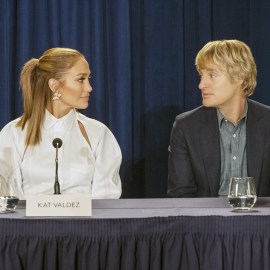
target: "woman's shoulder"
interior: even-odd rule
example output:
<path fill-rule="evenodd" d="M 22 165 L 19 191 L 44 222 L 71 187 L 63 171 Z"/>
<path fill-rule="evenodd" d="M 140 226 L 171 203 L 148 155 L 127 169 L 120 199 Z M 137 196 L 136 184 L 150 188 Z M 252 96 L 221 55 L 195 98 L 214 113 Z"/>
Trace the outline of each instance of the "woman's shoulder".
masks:
<path fill-rule="evenodd" d="M 110 145 L 115 145 L 115 147 L 119 147 L 116 139 L 114 135 L 108 127 L 103 123 L 99 121 L 92 118 L 90 118 L 78 112 L 77 116 L 77 120 L 81 122 L 83 125 L 91 142 L 92 146 L 97 146 L 101 141 L 106 142 L 110 141 Z"/>
<path fill-rule="evenodd" d="M 1 134 L 6 133 L 10 133 L 15 132 L 13 133 L 20 132 L 22 129 L 21 128 L 17 126 L 18 122 L 19 122 L 19 118 L 16 119 L 11 121 L 4 126 L 1 131 Z"/>
<path fill-rule="evenodd" d="M 19 121 L 19 119 L 15 119 L 5 125 L 2 129 L 0 133 L 0 148 L 1 148 L 8 145 L 14 147 L 18 147 L 22 149 L 24 148 L 24 144 L 26 128 L 23 129 L 17 125 Z"/>
<path fill-rule="evenodd" d="M 81 113 L 77 113 L 77 117 L 78 121 L 79 121 L 86 127 L 84 128 L 89 128 L 93 129 L 102 130 L 108 129 L 108 127 L 103 123 L 95 119 L 88 117 Z"/>
<path fill-rule="evenodd" d="M 114 138 L 114 136 L 110 129 L 103 123 L 95 119 L 91 118 L 88 117 L 80 113 L 78 113 L 77 118 L 78 121 L 82 123 L 87 132 L 92 138 L 93 139 L 94 138 L 98 140 L 106 137 L 107 138 Z"/>

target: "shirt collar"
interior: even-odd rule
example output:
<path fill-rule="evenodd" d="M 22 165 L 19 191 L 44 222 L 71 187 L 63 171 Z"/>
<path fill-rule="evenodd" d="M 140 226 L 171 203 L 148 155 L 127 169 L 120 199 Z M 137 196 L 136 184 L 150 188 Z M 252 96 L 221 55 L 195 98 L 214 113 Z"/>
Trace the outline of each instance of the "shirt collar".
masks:
<path fill-rule="evenodd" d="M 221 127 L 224 120 L 226 120 L 223 115 L 218 108 L 217 110 L 216 108 L 217 114 L 219 127 Z M 247 119 L 247 115 L 248 107 L 248 103 L 246 100 L 245 104 L 245 108 L 243 113 L 238 122 L 242 120 L 244 118 L 246 123 Z"/>
<path fill-rule="evenodd" d="M 76 118 L 77 120 L 77 113 L 75 109 L 71 109 L 68 114 L 60 118 L 57 118 L 53 115 L 47 110 L 45 110 L 45 114 L 44 118 L 43 127 L 46 131 L 47 130 L 54 128 L 60 128 L 64 130 L 72 126 L 72 125 Z"/>

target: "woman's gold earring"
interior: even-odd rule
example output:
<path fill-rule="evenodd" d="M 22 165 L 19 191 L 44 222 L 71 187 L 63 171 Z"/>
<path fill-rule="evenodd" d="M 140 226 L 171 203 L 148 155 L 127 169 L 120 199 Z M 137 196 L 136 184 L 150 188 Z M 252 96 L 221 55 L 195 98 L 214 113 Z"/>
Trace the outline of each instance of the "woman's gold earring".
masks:
<path fill-rule="evenodd" d="M 62 94 L 57 91 L 56 92 L 55 91 L 52 99 L 53 101 L 58 100 L 59 100 Z"/>

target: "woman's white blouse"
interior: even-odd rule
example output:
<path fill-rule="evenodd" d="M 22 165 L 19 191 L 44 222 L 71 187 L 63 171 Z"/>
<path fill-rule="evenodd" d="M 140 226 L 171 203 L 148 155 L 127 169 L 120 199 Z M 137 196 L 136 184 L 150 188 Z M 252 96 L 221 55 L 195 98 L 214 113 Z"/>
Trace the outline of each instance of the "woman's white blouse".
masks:
<path fill-rule="evenodd" d="M 93 198 L 119 198 L 121 194 L 121 182 L 119 173 L 122 157 L 120 148 L 115 138 L 109 129 L 105 125 L 98 121 L 87 117 L 73 109 L 65 116 L 59 119 L 56 118 L 47 111 L 42 128 L 42 140 L 40 144 L 33 147 L 28 147 L 25 151 L 25 144 L 26 128 L 22 130 L 16 126 L 18 119 L 11 122 L 4 127 L 0 134 L 0 169 L 1 193 L 7 193 L 10 182 L 20 199 L 25 199 L 25 195 L 38 194 L 54 194 L 55 169 L 56 165 L 55 162 L 56 150 L 51 142 L 56 138 L 60 138 L 63 143 L 58 152 L 58 178 L 60 185 L 61 193 L 84 194 L 91 194 Z M 90 146 L 82 134 L 78 122 L 82 123 L 90 141 Z"/>

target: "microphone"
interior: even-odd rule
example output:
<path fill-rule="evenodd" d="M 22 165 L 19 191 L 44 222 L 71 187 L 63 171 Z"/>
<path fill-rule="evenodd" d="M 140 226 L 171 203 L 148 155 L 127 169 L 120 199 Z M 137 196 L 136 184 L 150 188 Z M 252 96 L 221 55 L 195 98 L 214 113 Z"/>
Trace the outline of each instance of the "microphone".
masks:
<path fill-rule="evenodd" d="M 55 148 L 56 148 L 55 166 L 55 179 L 54 190 L 54 194 L 61 194 L 60 191 L 60 185 L 58 179 L 58 150 L 62 145 L 62 140 L 59 138 L 55 138 L 52 143 L 54 147 Z"/>

